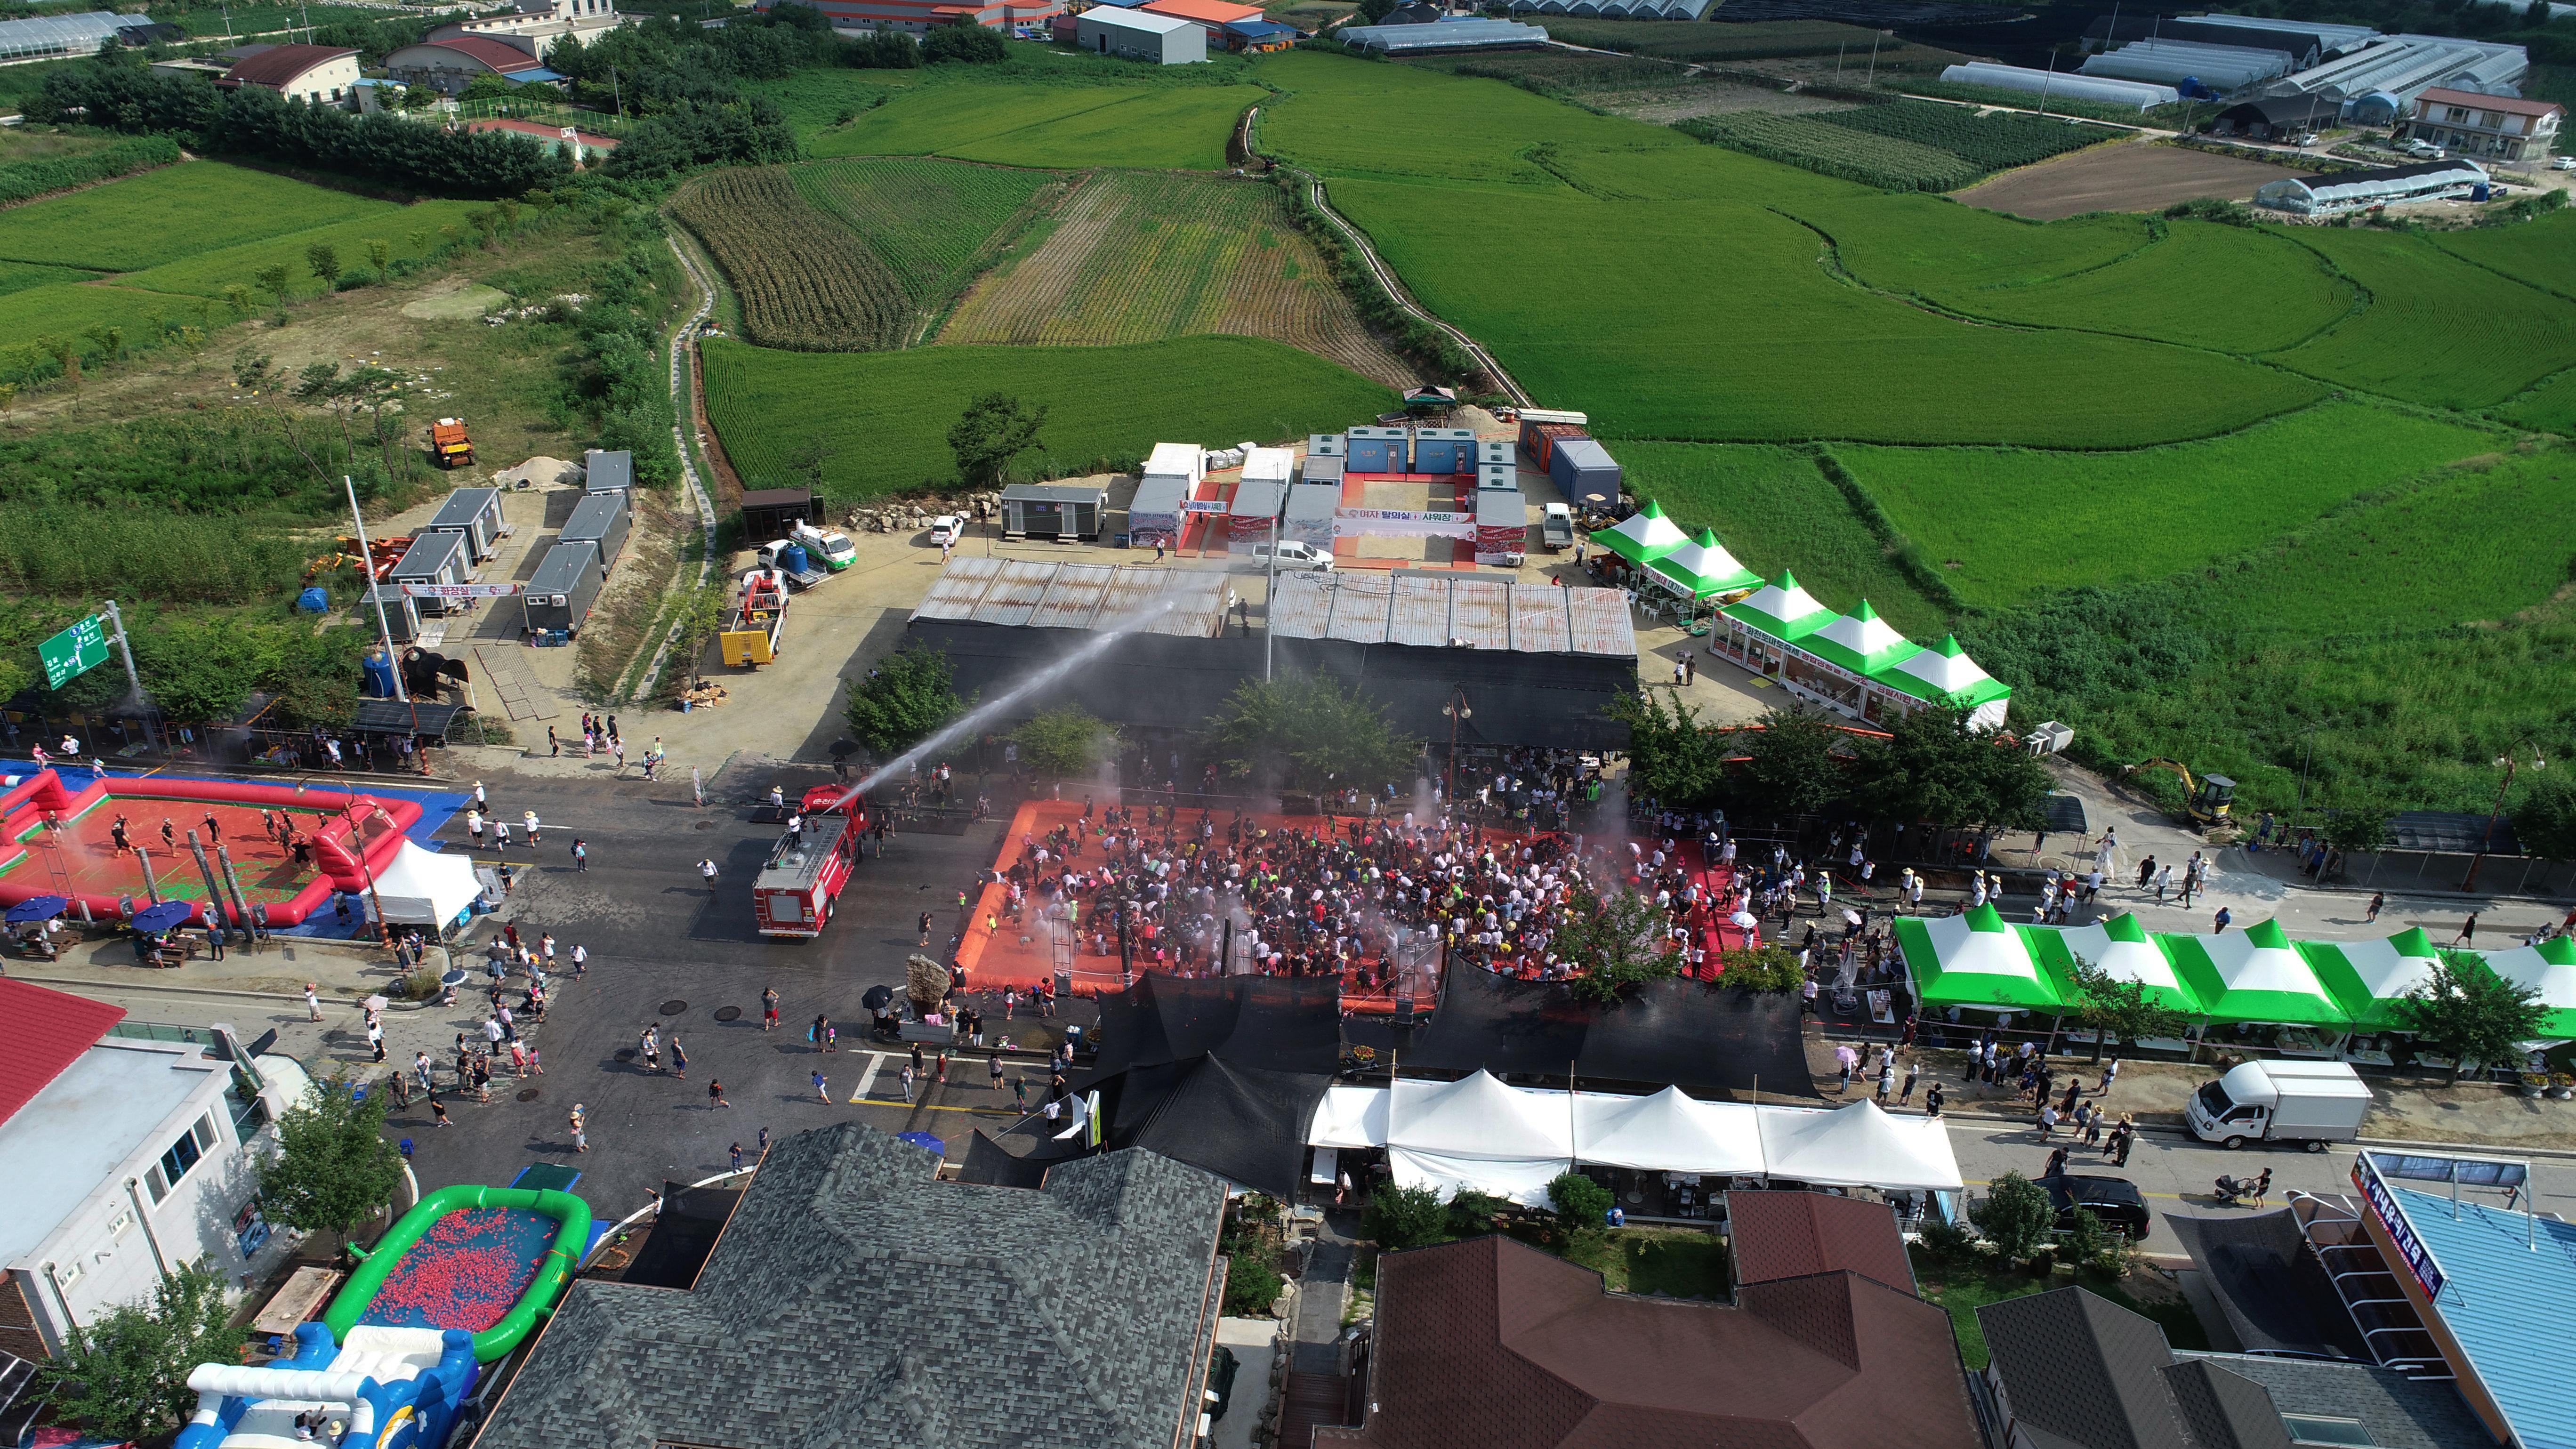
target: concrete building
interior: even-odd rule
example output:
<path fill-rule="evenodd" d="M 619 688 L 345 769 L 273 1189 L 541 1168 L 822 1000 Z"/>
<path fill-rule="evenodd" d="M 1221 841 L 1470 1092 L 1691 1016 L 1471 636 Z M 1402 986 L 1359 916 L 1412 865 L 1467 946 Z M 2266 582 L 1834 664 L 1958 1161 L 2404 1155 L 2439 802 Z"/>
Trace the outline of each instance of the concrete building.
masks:
<path fill-rule="evenodd" d="M 229 1282 L 264 1271 L 281 1252 L 258 1208 L 252 1162 L 267 1121 L 282 1107 L 220 1029 L 204 1032 L 121 1027 L 123 1008 L 0 978 L 0 1021 L 8 1022 L 8 1050 L 0 1055 L 0 1177 L 13 1185 L 0 1210 L 0 1348 L 33 1359 L 58 1350 L 70 1327 L 149 1296 L 165 1269 L 202 1259 Z"/>
<path fill-rule="evenodd" d="M 2416 96 L 2404 137 L 2441 146 L 2452 154 L 2508 160 L 2537 159 L 2551 152 L 2565 117 L 2565 107 L 2558 103 L 2468 92 L 2435 87 Z"/>
<path fill-rule="evenodd" d="M 251 85 L 316 105 L 354 106 L 361 70 L 358 51 L 344 47 L 298 44 L 264 46 L 236 61 L 215 84 L 229 90 Z"/>
<path fill-rule="evenodd" d="M 567 35 L 586 40 L 628 22 L 616 11 L 615 0 L 517 0 L 511 9 L 433 28 L 425 38 L 435 41 L 470 35 L 499 40 L 542 60 L 547 48 Z"/>
<path fill-rule="evenodd" d="M 482 76 L 494 75 L 517 84 L 538 81 L 559 82 L 565 79 L 523 48 L 494 37 L 466 35 L 443 39 L 434 39 L 396 49 L 385 58 L 388 77 L 406 84 L 429 86 L 449 96 L 457 95 Z"/>
<path fill-rule="evenodd" d="M 1200 22 L 1180 17 L 1103 5 L 1076 16 L 1076 44 L 1084 50 L 1167 65 L 1203 62 L 1207 59 L 1207 30 Z"/>

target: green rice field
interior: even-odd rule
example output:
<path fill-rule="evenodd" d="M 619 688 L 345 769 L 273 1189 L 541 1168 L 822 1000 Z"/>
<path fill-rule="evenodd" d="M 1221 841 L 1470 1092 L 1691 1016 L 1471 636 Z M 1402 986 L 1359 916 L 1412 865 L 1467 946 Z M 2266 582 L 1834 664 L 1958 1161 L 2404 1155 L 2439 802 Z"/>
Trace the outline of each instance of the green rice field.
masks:
<path fill-rule="evenodd" d="M 2564 297 L 2576 297 L 2576 211 L 2562 209 L 2537 219 L 2501 226 L 2432 234 L 2430 240 L 2443 251 Z"/>
<path fill-rule="evenodd" d="M 1374 415 L 1395 403 L 1394 391 L 1299 350 L 1247 337 L 1198 336 L 1123 347 L 934 347 L 897 352 L 828 354 L 774 351 L 713 339 L 703 347 L 708 411 L 747 487 L 783 486 L 799 478 L 798 463 L 821 452 L 821 488 L 839 503 L 926 484 L 946 485 L 957 473 L 945 436 L 970 398 L 995 389 L 1049 409 L 1038 452 L 1020 461 L 1032 476 L 1058 476 L 1143 457 L 1155 442 L 1178 439 L 1283 441 Z"/>
<path fill-rule="evenodd" d="M 20 381 L 35 358 L 28 353 L 29 346 L 46 337 L 72 341 L 94 362 L 106 352 L 103 342 L 84 336 L 93 329 L 121 328 L 123 348 L 134 351 L 155 345 L 160 329 L 154 318 L 166 318 L 171 325 L 218 326 L 232 319 L 224 308 L 210 300 L 112 285 L 58 282 L 33 287 L 0 296 L 0 381 Z"/>
<path fill-rule="evenodd" d="M 944 306 L 987 266 L 1023 223 L 1061 194 L 1064 179 L 1044 172 L 916 158 L 885 157 L 834 161 L 794 168 L 790 174 L 800 194 L 856 233 L 899 279 L 916 307 L 928 312 Z"/>
<path fill-rule="evenodd" d="M 0 211 L 0 259 L 112 272 L 135 271 L 220 248 L 338 222 L 395 213 L 400 207 L 261 172 L 210 161 L 190 161 L 163 167 L 56 198 Z"/>
<path fill-rule="evenodd" d="M 2576 304 L 2468 263 L 2421 236 L 2367 230 L 2311 228 L 2299 231 L 2299 241 L 2321 254 L 2369 295 L 2370 305 L 2325 335 L 2276 357 L 2284 365 L 2330 380 L 2439 407 L 2476 408 L 2499 403 L 2564 367 L 2576 366 Z"/>
<path fill-rule="evenodd" d="M 2565 435 L 2576 435 L 2576 368 L 2557 374 L 2528 392 L 2515 398 L 2497 410 L 2499 416 L 2518 425 Z"/>
<path fill-rule="evenodd" d="M 1253 86 L 1148 86 L 962 82 L 911 86 L 888 93 L 884 103 L 805 138 L 811 154 L 821 157 L 868 155 L 933 155 L 1016 166 L 1073 168 L 1098 166 L 1215 170 L 1226 166 L 1226 141 L 1243 110 L 1267 96 Z M 864 72 L 871 77 L 898 73 Z"/>

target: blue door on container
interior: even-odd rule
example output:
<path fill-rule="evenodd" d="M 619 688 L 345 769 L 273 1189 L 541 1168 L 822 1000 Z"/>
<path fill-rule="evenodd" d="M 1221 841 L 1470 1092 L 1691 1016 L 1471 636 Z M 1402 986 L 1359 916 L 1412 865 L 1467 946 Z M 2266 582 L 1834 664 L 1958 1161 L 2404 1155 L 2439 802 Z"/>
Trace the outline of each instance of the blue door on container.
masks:
<path fill-rule="evenodd" d="M 1402 473 L 1406 471 L 1404 452 L 1404 438 L 1400 435 L 1389 437 L 1362 437 L 1355 435 L 1349 439 L 1348 471 L 1363 473 Z"/>
<path fill-rule="evenodd" d="M 1415 461 L 1413 471 L 1424 474 L 1450 474 L 1461 471 L 1460 452 L 1464 449 L 1472 448 L 1472 444 L 1446 438 L 1417 437 L 1415 444 Z"/>

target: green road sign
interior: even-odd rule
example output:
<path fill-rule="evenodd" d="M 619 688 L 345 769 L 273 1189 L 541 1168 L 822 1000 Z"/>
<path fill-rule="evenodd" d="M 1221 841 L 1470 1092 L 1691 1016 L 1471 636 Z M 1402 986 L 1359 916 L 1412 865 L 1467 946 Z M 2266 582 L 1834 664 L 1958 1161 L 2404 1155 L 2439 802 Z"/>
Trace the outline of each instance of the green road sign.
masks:
<path fill-rule="evenodd" d="M 99 617 L 93 614 L 40 643 L 39 653 L 46 672 L 49 689 L 58 689 L 67 681 L 107 661 L 110 649 Z"/>

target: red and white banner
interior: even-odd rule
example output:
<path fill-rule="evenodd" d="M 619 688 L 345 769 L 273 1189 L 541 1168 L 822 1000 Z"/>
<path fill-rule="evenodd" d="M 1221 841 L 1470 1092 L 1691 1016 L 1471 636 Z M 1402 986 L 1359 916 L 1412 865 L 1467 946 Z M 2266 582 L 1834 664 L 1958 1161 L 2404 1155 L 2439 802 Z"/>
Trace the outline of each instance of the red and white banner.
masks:
<path fill-rule="evenodd" d="M 1345 508 L 1335 511 L 1334 532 L 1336 537 L 1434 537 L 1471 540 L 1476 536 L 1475 515 L 1471 513 L 1386 510 Z"/>
<path fill-rule="evenodd" d="M 455 599 L 499 598 L 516 596 L 520 591 L 519 584 L 426 584 L 406 582 L 402 587 L 407 595 L 417 598 Z"/>

